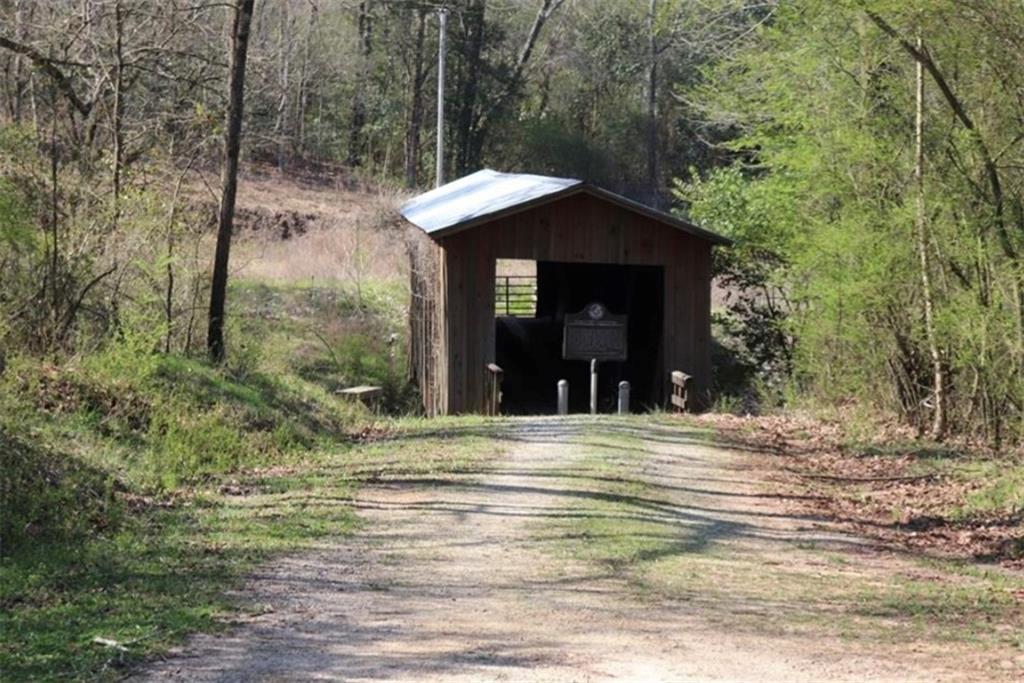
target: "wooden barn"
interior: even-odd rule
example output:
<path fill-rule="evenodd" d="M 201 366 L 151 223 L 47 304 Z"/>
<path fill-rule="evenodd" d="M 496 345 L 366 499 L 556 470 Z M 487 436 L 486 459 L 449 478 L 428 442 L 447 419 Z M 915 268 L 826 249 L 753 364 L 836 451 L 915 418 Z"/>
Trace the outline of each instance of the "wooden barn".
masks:
<path fill-rule="evenodd" d="M 599 406 L 604 413 L 612 410 L 619 381 L 631 382 L 633 410 L 666 404 L 672 391 L 671 372 L 680 371 L 689 375 L 690 400 L 698 406 L 707 400 L 710 377 L 710 308 L 712 247 L 730 243 L 726 238 L 579 180 L 482 170 L 416 197 L 403 206 L 400 213 L 409 224 L 412 298 L 410 309 L 410 371 L 421 392 L 427 415 L 495 412 L 496 381 L 500 381 L 501 413 L 555 413 L 558 379 L 568 379 L 571 410 L 580 413 L 588 408 L 590 365 L 572 345 L 595 343 L 606 347 L 582 351 L 599 359 Z M 501 272 L 508 262 L 520 267 L 516 273 Z M 605 325 L 600 329 L 570 327 L 580 324 Z"/>

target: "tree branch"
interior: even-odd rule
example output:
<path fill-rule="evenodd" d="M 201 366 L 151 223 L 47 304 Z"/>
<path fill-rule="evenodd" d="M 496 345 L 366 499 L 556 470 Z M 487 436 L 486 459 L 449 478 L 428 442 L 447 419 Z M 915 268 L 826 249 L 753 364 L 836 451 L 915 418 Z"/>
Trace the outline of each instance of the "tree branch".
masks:
<path fill-rule="evenodd" d="M 91 102 L 83 101 L 74 90 L 70 80 L 64 72 L 56 66 L 55 62 L 43 55 L 31 46 L 20 43 L 0 35 L 0 47 L 24 56 L 54 80 L 58 88 L 82 116 L 88 116 L 92 108 Z"/>
<path fill-rule="evenodd" d="M 1007 257 L 1016 260 L 1018 255 L 1006 230 L 1005 219 L 1005 200 L 999 172 L 993 157 L 980 133 L 961 100 L 956 96 L 945 77 L 932 58 L 926 45 L 922 42 L 920 49 L 901 35 L 898 31 L 880 16 L 869 9 L 864 9 L 865 13 L 878 28 L 898 42 L 902 49 L 912 56 L 929 74 L 937 86 L 956 117 L 969 132 L 976 149 L 981 156 L 991 194 L 991 198 L 995 213 L 995 225 L 1002 248 Z"/>
<path fill-rule="evenodd" d="M 565 0 L 542 0 L 534 21 L 519 54 L 511 75 L 507 81 L 505 86 L 492 101 L 491 105 L 480 118 L 476 126 L 478 130 L 485 128 L 490 118 L 504 106 L 521 82 L 524 72 L 537 41 L 546 22 L 560 7 Z"/>
<path fill-rule="evenodd" d="M 74 301 L 69 307 L 64 316 L 59 335 L 63 339 L 71 327 L 83 302 L 90 291 L 104 279 L 115 272 L 118 267 L 116 263 L 106 270 L 98 274 L 83 287 Z"/>

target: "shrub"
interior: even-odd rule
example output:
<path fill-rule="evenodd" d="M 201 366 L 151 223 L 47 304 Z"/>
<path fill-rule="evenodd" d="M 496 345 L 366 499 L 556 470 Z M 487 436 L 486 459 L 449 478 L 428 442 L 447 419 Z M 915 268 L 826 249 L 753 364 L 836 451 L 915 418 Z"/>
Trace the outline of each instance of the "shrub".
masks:
<path fill-rule="evenodd" d="M 76 457 L 66 453 L 57 453 L 13 433 L 4 425 L 0 425 L 0 506 L 3 510 L 0 520 L 0 554 L 9 555 L 25 544 L 40 541 L 70 542 L 96 530 L 117 526 L 122 515 L 122 508 L 114 494 L 118 483 L 108 474 L 85 464 Z"/>
<path fill-rule="evenodd" d="M 169 489 L 202 475 L 235 470 L 252 455 L 248 441 L 231 415 L 224 408 L 202 411 L 182 406 L 167 406 L 153 421 L 148 439 L 149 445 L 146 456 L 147 470 L 153 481 Z"/>

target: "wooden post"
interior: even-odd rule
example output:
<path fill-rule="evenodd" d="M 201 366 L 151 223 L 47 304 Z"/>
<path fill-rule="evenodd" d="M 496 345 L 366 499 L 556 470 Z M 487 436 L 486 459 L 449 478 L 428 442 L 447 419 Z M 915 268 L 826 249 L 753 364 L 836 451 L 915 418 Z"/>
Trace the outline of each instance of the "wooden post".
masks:
<path fill-rule="evenodd" d="M 598 376 L 598 361 L 592 358 L 590 366 L 591 370 L 590 379 L 590 415 L 596 415 L 597 413 Z"/>
<path fill-rule="evenodd" d="M 503 370 L 495 364 L 491 363 L 486 365 L 485 382 L 485 392 L 487 404 L 484 407 L 485 415 L 494 416 L 500 415 L 501 392 L 501 388 L 503 376 Z"/>
<path fill-rule="evenodd" d="M 671 378 L 672 390 L 671 401 L 671 405 L 680 412 L 687 412 L 689 408 L 688 393 L 688 387 L 691 377 L 685 373 L 678 371 L 671 371 Z"/>

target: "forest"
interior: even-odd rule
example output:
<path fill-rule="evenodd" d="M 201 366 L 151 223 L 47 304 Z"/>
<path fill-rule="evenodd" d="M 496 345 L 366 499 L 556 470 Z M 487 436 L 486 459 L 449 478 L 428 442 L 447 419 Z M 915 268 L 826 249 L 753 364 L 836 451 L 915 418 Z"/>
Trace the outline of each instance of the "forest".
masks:
<path fill-rule="evenodd" d="M 816 417 L 863 437 L 893 434 L 946 455 L 968 453 L 987 483 L 968 487 L 1017 534 L 1024 500 L 1024 12 L 1017 0 L 0 0 L 0 461 L 3 471 L 0 549 L 4 630 L 30 622 L 50 639 L 0 648 L 0 665 L 29 677 L 90 676 L 127 652 L 80 637 L 75 624 L 104 624 L 149 654 L 209 625 L 223 589 L 273 553 L 293 549 L 324 531 L 290 513 L 246 522 L 229 506 L 201 514 L 180 501 L 252 487 L 342 486 L 318 474 L 295 474 L 301 463 L 332 463 L 356 479 L 366 474 L 350 449 L 364 446 L 403 472 L 418 472 L 414 452 L 385 455 L 377 436 L 424 429 L 407 364 L 408 261 L 397 205 L 434 186 L 439 162 L 450 181 L 484 168 L 581 179 L 726 235 L 735 245 L 715 251 L 712 414 Z M 118 623 L 110 627 L 101 605 L 73 601 L 67 619 L 56 608 L 64 591 L 82 595 L 159 567 L 170 575 L 204 574 L 204 582 L 135 586 L 117 599 Z M 338 398 L 338 389 L 359 383 L 383 386 L 383 417 Z M 225 549 L 222 556 L 190 557 L 184 528 Z M 440 449 L 426 470 L 460 467 L 464 453 Z M 318 524 L 353 525 L 326 508 Z M 125 550 L 124 566 L 104 565 L 117 548 Z M 1024 555 L 1019 537 L 1000 556 Z M 438 80 L 439 49 L 447 62 L 444 82 Z"/>
<path fill-rule="evenodd" d="M 962 432 L 992 443 L 1019 439 L 1024 402 L 1024 311 L 1020 259 L 1023 231 L 1020 8 L 1014 1 L 834 3 L 548 1 L 531 2 L 468 1 L 450 5 L 445 163 L 453 179 L 483 166 L 581 178 L 651 204 L 672 209 L 738 239 L 738 248 L 720 254 L 719 281 L 733 294 L 720 322 L 731 355 L 721 388 L 743 400 L 852 402 L 896 415 L 935 437 Z M 4 354 L 71 354 L 145 321 L 164 326 L 163 352 L 192 351 L 209 284 L 207 256 L 192 247 L 208 227 L 196 186 L 215 184 L 228 95 L 225 3 L 84 0 L 77 5 L 9 0 L 4 3 L 3 68 Z M 417 189 L 431 186 L 434 167 L 437 5 L 412 1 L 320 2 L 298 0 L 255 4 L 245 82 L 244 161 L 285 172 L 335 174 L 379 185 Z"/>

